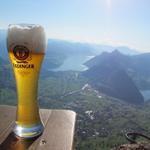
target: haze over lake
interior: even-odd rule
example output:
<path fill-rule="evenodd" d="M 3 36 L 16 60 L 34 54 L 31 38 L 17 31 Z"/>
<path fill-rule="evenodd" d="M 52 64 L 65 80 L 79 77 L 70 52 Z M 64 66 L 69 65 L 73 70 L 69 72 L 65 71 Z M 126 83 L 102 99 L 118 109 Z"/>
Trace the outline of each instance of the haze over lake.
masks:
<path fill-rule="evenodd" d="M 95 56 L 88 56 L 78 55 L 74 55 L 76 56 L 71 56 L 67 58 L 61 66 L 55 69 L 52 69 L 52 71 L 65 71 L 69 70 L 80 71 L 84 71 L 88 69 L 88 67 L 84 65 L 84 63 L 94 57 Z"/>

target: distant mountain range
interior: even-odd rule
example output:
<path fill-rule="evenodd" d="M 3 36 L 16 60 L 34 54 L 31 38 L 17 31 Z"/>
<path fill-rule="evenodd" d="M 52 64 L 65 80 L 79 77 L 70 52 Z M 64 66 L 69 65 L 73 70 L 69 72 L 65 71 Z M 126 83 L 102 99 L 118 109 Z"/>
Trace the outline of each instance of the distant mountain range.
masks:
<path fill-rule="evenodd" d="M 78 56 L 96 56 L 84 64 L 90 68 L 82 74 L 89 78 L 92 85 L 101 92 L 113 97 L 115 97 L 135 104 L 139 104 L 143 103 L 144 99 L 138 89 L 150 89 L 150 82 L 149 78 L 150 74 L 150 67 L 149 69 L 150 61 L 150 53 L 142 54 L 137 54 L 136 50 L 131 49 L 126 47 L 118 47 L 119 50 L 112 51 L 117 47 L 105 45 L 100 45 L 84 43 L 71 42 L 62 40 L 50 39 L 49 38 L 46 54 L 44 61 L 43 68 L 42 72 L 46 72 L 47 70 L 52 68 L 56 68 L 63 64 L 63 62 L 69 57 L 76 56 L 78 62 Z M 1 48 L 0 60 L 1 62 L 5 61 L 8 62 L 8 57 L 6 45 L 6 30 L 0 30 L 0 50 Z M 7 64 L 1 69 L 5 69 L 0 73 L 6 73 L 7 69 Z M 1 81 L 2 83 L 5 79 Z"/>
<path fill-rule="evenodd" d="M 0 57 L 2 57 L 6 59 L 7 59 L 8 53 L 7 52 L 6 39 L 7 34 L 6 30 L 1 30 L 0 28 L 0 49 L 1 53 L 0 51 Z"/>
<path fill-rule="evenodd" d="M 106 52 L 103 52 L 102 54 L 95 57 L 86 62 L 85 65 L 91 68 L 101 65 L 106 65 L 110 66 L 114 65 L 114 66 L 122 69 L 126 71 L 129 76 L 135 81 L 139 89 L 150 89 L 150 84 L 149 80 L 150 74 L 150 53 L 146 53 L 134 55 L 126 55 L 122 54 L 119 50 L 114 50 L 114 51 L 110 53 Z M 141 80 L 143 82 L 138 82 Z"/>
<path fill-rule="evenodd" d="M 115 48 L 119 49 L 119 51 L 125 54 L 130 54 L 130 55 L 139 53 L 136 50 L 128 48 L 129 47 L 117 47 L 106 45 L 93 44 L 76 42 L 72 42 L 63 40 L 53 39 L 48 39 L 48 44 L 46 54 L 46 56 L 44 60 L 44 65 L 47 69 L 47 66 L 49 69 L 54 68 L 56 68 L 63 64 L 63 63 L 68 57 L 77 56 L 82 56 L 80 55 L 87 56 L 95 56 L 102 53 L 104 51 L 110 52 L 114 50 Z M 0 57 L 2 57 L 7 60 L 8 60 L 8 57 L 6 45 L 6 38 L 7 34 L 6 30 L 4 30 L 0 29 L 0 51 L 1 49 Z"/>
<path fill-rule="evenodd" d="M 5 59 L 0 58 L 0 90 L 6 88 L 13 88 L 14 89 L 15 88 L 15 84 L 13 83 L 15 83 L 12 73 L 12 71 L 9 64 L 8 65 L 8 61 L 4 60 Z"/>
<path fill-rule="evenodd" d="M 150 100 L 145 102 L 142 95 L 141 96 L 140 90 L 150 89 L 150 53 L 138 54 L 133 50 L 124 47 L 116 49 L 115 47 L 100 45 L 96 45 L 80 43 L 75 43 L 61 40 L 49 39 L 48 42 L 48 46 L 45 59 L 44 60 L 43 69 L 41 70 L 39 82 L 38 100 L 41 108 L 52 109 L 67 109 L 74 110 L 78 115 L 77 119 L 76 138 L 76 149 L 84 149 L 88 150 L 101 148 L 107 150 L 109 150 L 118 145 L 126 143 L 124 136 L 125 133 L 130 132 L 149 133 Z M 6 45 L 6 32 L 0 31 L 0 51 L 1 49 L 0 58 L 0 104 L 11 105 L 17 105 L 17 100 L 15 81 L 11 66 L 8 60 Z M 67 58 L 73 55 L 78 56 L 84 55 L 85 56 L 96 56 L 85 63 L 89 69 L 83 72 L 77 71 L 57 71 L 59 72 L 50 71 L 49 68 L 55 68 L 61 65 Z M 121 52 L 121 48 L 125 52 L 126 50 L 126 55 Z M 73 63 L 77 63 L 78 59 Z"/>
<path fill-rule="evenodd" d="M 90 69 L 86 71 L 82 74 L 89 78 L 93 86 L 99 90 L 99 91 L 108 95 L 114 97 L 125 100 L 126 101 L 137 104 L 145 102 L 144 101 L 143 97 L 141 94 L 139 90 L 140 89 L 150 88 L 149 75 L 150 77 L 150 67 L 149 69 L 150 61 L 150 53 L 135 55 L 131 56 L 122 54 L 117 50 L 114 51 L 110 53 L 106 52 L 105 52 L 100 55 L 97 56 L 85 63 L 89 68 Z"/>
<path fill-rule="evenodd" d="M 116 64 L 120 66 L 120 67 L 125 69 L 129 72 L 135 71 L 143 75 L 148 76 L 150 75 L 150 67 L 149 69 L 150 61 L 150 53 L 145 53 L 134 55 L 125 55 L 118 50 L 117 49 L 111 52 L 112 53 L 106 52 L 104 52 L 100 55 L 98 55 L 92 59 L 91 59 L 87 62 L 84 64 L 87 65 L 89 67 L 91 67 L 101 64 L 105 62 L 110 61 L 114 63 L 118 63 Z"/>

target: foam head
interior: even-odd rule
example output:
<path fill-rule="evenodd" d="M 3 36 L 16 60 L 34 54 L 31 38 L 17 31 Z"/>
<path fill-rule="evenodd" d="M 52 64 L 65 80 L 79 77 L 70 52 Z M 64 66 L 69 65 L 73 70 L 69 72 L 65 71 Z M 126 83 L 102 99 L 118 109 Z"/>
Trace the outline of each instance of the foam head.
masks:
<path fill-rule="evenodd" d="M 45 53 L 46 45 L 46 39 L 44 29 L 40 25 L 30 24 L 11 24 L 13 25 L 9 25 L 8 32 L 8 36 L 7 42 L 8 50 L 12 49 L 16 46 L 19 45 L 27 47 L 28 49 L 34 53 Z"/>

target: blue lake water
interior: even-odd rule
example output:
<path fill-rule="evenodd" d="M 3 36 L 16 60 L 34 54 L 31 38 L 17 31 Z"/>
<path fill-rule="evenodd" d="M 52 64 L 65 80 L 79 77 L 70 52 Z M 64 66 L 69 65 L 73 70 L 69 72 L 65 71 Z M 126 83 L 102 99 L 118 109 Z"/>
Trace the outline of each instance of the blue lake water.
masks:
<path fill-rule="evenodd" d="M 84 63 L 94 57 L 95 56 L 81 56 L 83 55 L 79 56 L 80 55 L 76 56 L 71 56 L 67 58 L 61 66 L 55 69 L 52 70 L 55 71 L 65 71 L 69 70 L 78 71 L 84 71 L 88 69 L 88 67 L 84 65 Z"/>
<path fill-rule="evenodd" d="M 143 96 L 145 100 L 146 101 L 150 100 L 150 90 L 142 90 L 140 91 Z"/>

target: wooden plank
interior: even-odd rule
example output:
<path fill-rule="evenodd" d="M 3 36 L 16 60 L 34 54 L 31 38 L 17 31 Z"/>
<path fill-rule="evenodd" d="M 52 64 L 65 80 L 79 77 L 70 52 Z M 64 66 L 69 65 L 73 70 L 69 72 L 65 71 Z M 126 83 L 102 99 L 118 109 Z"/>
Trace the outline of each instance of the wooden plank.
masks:
<path fill-rule="evenodd" d="M 8 134 L 8 131 L 12 132 L 10 130 L 14 125 L 14 123 L 16 111 L 15 107 L 11 106 L 1 105 L 0 108 L 0 144 L 2 143 L 4 139 L 8 136 L 9 132 Z"/>
<path fill-rule="evenodd" d="M 75 125 L 75 116 L 76 116 L 74 112 L 73 111 L 65 110 L 67 111 L 61 110 L 54 110 L 52 112 L 45 129 L 43 134 L 41 138 L 41 140 L 37 147 L 37 150 L 71 150 L 73 146 L 73 141 Z"/>
<path fill-rule="evenodd" d="M 11 106 L 0 106 L 0 121 L 1 119 L 0 126 L 0 142 L 1 140 L 0 150 L 71 150 L 73 146 L 73 140 L 75 124 L 75 118 L 76 114 L 74 112 L 67 110 L 55 110 L 41 109 L 40 112 L 43 123 L 45 127 L 44 132 L 40 137 L 33 139 L 20 139 L 16 138 L 12 132 L 14 125 L 15 116 L 16 108 Z"/>
<path fill-rule="evenodd" d="M 8 126 L 5 130 L 4 128 L 4 133 L 3 131 L 1 135 L 0 133 L 1 141 L 0 145 L 1 143 L 0 149 L 5 150 L 11 150 L 9 149 L 15 150 L 15 149 L 19 150 L 21 146 L 21 149 L 28 149 L 26 148 L 31 147 L 31 150 L 34 149 L 35 149 L 36 145 L 39 143 L 40 139 L 40 137 L 35 139 L 20 139 L 16 138 L 14 134 L 12 132 L 15 122 L 15 117 L 16 107 L 8 106 L 0 106 L 1 113 L 0 119 L 1 117 L 4 121 L 5 122 L 9 120 L 12 120 L 6 123 L 9 124 L 7 123 L 11 122 L 10 125 L 6 125 Z M 43 109 L 39 111 L 41 112 L 40 113 L 42 120 L 42 121 L 45 126 L 51 113 L 51 111 L 50 110 Z M 6 116 L 5 114 L 7 114 L 7 119 L 4 118 L 5 115 L 6 118 Z M 2 127 L 5 128 L 5 127 L 2 123 Z M 14 117 L 12 119 L 12 113 Z M 2 114 L 4 114 L 4 116 L 3 116 Z M 1 124 L 0 126 L 1 128 Z"/>
<path fill-rule="evenodd" d="M 5 129 L 14 121 L 15 117 L 15 112 L 16 112 L 14 108 L 16 107 L 7 106 L 3 105 L 4 106 L 0 106 L 0 118 L 2 121 L 0 123 L 0 135 L 4 132 L 4 128 Z M 10 111 L 11 109 L 11 113 Z"/>
<path fill-rule="evenodd" d="M 2 120 L 0 124 L 0 145 L 9 135 L 9 133 L 10 135 L 13 129 L 15 124 L 16 108 L 15 106 L 11 106 L 1 105 L 0 108 L 0 120 Z M 40 110 L 40 115 L 42 119 L 43 124 L 46 125 L 46 124 L 51 113 L 51 111 L 49 110 L 44 109 Z"/>
<path fill-rule="evenodd" d="M 40 113 L 41 119 L 45 127 L 46 127 L 46 125 L 51 114 L 51 110 L 44 109 L 40 109 Z M 41 136 L 35 140 L 29 147 L 28 150 L 35 150 L 36 148 L 36 147 L 40 141 L 41 140 Z"/>

